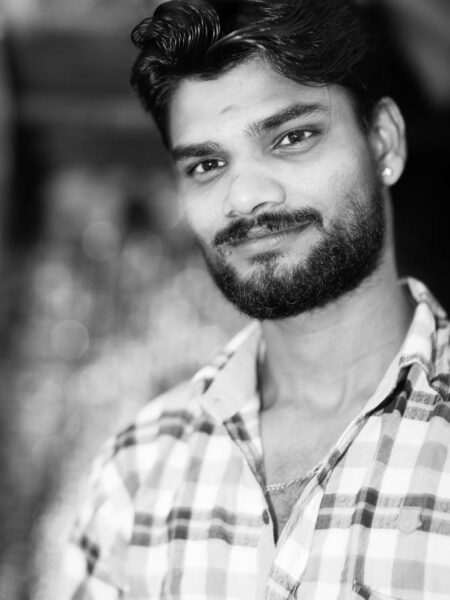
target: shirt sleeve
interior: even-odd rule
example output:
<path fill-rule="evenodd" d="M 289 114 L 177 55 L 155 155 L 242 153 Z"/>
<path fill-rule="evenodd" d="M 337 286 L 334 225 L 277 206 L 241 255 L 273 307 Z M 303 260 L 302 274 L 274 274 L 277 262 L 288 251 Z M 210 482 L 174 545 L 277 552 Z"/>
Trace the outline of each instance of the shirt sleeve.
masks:
<path fill-rule="evenodd" d="M 116 462 L 110 458 L 99 457 L 94 464 L 78 516 L 66 551 L 62 561 L 62 569 L 58 599 L 63 600 L 118 600 L 123 598 L 127 592 L 127 554 L 134 517 L 132 500 Z"/>

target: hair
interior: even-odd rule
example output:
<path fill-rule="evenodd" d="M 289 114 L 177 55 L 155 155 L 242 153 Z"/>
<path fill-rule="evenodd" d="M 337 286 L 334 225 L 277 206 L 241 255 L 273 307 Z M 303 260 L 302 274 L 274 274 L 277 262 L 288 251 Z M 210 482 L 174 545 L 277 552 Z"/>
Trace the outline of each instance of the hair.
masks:
<path fill-rule="evenodd" d="M 141 50 L 132 67 L 131 85 L 137 93 L 145 109 L 152 114 L 167 147 L 170 143 L 168 129 L 168 110 L 172 96 L 179 83 L 186 78 L 214 79 L 236 66 L 255 56 L 263 57 L 273 69 L 292 80 L 305 85 L 338 85 L 346 88 L 354 102 L 357 115 L 364 130 L 368 131 L 375 104 L 387 93 L 388 83 L 385 66 L 374 31 L 365 12 L 356 5 L 356 0 L 171 0 L 158 6 L 153 16 L 142 21 L 132 32 L 132 41 Z"/>

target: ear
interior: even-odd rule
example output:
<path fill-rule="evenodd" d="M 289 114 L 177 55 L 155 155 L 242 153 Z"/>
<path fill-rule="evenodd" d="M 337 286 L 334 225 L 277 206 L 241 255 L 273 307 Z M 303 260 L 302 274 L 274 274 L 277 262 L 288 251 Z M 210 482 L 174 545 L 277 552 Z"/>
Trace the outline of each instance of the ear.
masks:
<path fill-rule="evenodd" d="M 374 109 L 373 117 L 370 132 L 370 139 L 376 161 L 381 179 L 386 186 L 392 186 L 398 181 L 402 174 L 405 166 L 407 155 L 407 148 L 404 119 L 395 101 L 387 97 L 380 100 Z"/>

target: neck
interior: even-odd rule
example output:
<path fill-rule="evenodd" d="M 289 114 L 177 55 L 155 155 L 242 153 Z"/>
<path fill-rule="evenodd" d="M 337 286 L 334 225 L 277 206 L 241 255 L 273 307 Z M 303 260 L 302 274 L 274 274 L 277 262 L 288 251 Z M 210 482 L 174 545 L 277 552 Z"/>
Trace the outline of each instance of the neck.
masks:
<path fill-rule="evenodd" d="M 406 291 L 399 285 L 393 257 L 389 250 L 386 257 L 375 273 L 352 293 L 345 295 L 326 307 L 283 321 L 267 321 L 263 323 L 263 333 L 266 344 L 265 364 L 261 374 L 261 386 L 264 410 L 276 407 L 294 409 L 311 418 L 325 418 L 363 406 L 374 392 L 390 364 L 400 349 L 412 319 L 413 307 Z"/>

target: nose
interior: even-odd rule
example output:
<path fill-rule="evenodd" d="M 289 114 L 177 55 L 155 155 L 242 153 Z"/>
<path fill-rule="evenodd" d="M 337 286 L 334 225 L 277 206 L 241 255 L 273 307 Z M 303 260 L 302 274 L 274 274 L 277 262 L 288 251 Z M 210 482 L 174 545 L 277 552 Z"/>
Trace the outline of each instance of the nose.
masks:
<path fill-rule="evenodd" d="M 284 203 L 286 199 L 284 187 L 276 179 L 260 172 L 249 174 L 239 174 L 235 176 L 231 183 L 224 201 L 223 206 L 224 214 L 229 217 L 248 216 L 260 211 L 261 209 L 266 210 Z"/>

